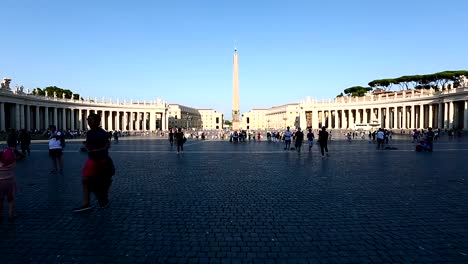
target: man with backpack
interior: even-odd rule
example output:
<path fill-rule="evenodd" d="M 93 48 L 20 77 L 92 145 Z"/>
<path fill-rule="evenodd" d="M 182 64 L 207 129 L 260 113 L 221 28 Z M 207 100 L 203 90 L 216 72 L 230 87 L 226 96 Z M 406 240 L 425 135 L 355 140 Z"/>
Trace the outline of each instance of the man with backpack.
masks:
<path fill-rule="evenodd" d="M 62 175 L 63 175 L 63 148 L 65 144 L 64 140 L 64 136 L 61 132 L 57 130 L 55 125 L 50 125 L 49 128 L 50 133 L 49 142 L 49 155 L 52 159 L 53 169 L 51 170 L 51 174 L 56 174 L 57 172 Z"/>

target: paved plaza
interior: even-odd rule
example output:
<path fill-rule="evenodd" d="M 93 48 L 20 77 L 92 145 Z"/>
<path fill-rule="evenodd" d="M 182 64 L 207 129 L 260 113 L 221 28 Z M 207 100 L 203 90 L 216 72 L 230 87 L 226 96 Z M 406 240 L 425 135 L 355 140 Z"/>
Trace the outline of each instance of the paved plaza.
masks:
<path fill-rule="evenodd" d="M 111 206 L 106 209 L 96 209 L 81 213 L 73 213 L 71 209 L 81 204 L 81 168 L 87 154 L 78 152 L 79 142 L 67 141 L 64 175 L 48 175 L 51 167 L 47 151 L 47 143 L 32 143 L 32 157 L 17 163 L 17 176 L 20 192 L 17 196 L 17 211 L 19 216 L 15 223 L 0 223 L 0 263 L 304 263 L 468 263 L 468 203 L 467 170 L 468 140 L 444 138 L 435 143 L 435 153 L 416 153 L 409 140 L 395 140 L 392 144 L 397 150 L 376 151 L 374 144 L 359 140 L 348 143 L 344 141 L 332 141 L 329 145 L 331 157 L 322 160 L 315 145 L 312 153 L 285 152 L 281 143 L 256 142 L 232 144 L 227 141 L 206 141 L 188 140 L 183 154 L 177 156 L 166 140 L 155 139 L 129 138 L 112 145 L 111 154 L 117 169 L 111 189 Z"/>

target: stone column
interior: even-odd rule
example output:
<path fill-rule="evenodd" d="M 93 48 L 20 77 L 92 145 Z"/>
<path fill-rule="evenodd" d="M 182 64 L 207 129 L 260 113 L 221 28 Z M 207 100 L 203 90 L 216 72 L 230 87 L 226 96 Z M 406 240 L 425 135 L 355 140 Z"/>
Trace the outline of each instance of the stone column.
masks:
<path fill-rule="evenodd" d="M 52 124 L 54 124 L 57 128 L 58 130 L 58 111 L 57 107 L 54 107 L 53 110 L 53 120 Z"/>
<path fill-rule="evenodd" d="M 341 129 L 347 129 L 348 125 L 347 126 L 348 120 L 348 118 L 346 116 L 346 111 L 348 110 L 343 109 L 342 112 L 342 120 Z"/>
<path fill-rule="evenodd" d="M 363 111 L 363 122 L 364 124 L 368 124 L 369 123 L 368 120 L 367 109 L 365 108 L 361 111 Z"/>
<path fill-rule="evenodd" d="M 443 128 L 444 120 L 444 113 L 443 108 L 444 104 L 443 103 L 439 103 L 438 106 L 438 112 L 437 117 L 438 123 L 437 121 L 438 127 L 438 128 L 442 129 Z"/>
<path fill-rule="evenodd" d="M 142 121 L 143 125 L 142 123 L 143 129 L 143 131 L 147 131 L 148 130 L 147 125 L 147 114 L 149 114 L 145 111 L 144 113 L 143 111 L 143 123 Z"/>
<path fill-rule="evenodd" d="M 128 119 L 128 114 L 127 112 L 123 112 L 122 115 L 122 131 L 127 131 Z"/>
<path fill-rule="evenodd" d="M 75 109 L 71 108 L 73 109 L 70 109 L 71 114 L 70 117 L 70 128 L 71 130 L 75 130 Z"/>
<path fill-rule="evenodd" d="M 401 128 L 403 129 L 407 129 L 406 121 L 406 117 L 407 113 L 406 110 L 406 106 L 403 106 L 402 109 L 402 123 Z"/>
<path fill-rule="evenodd" d="M 40 130 L 41 130 L 40 121 L 40 108 L 41 107 L 37 106 L 34 108 L 36 109 L 35 114 L 35 129 Z"/>
<path fill-rule="evenodd" d="M 19 104 L 15 104 L 15 127 L 17 130 L 21 129 L 21 122 L 20 109 L 21 105 Z"/>
<path fill-rule="evenodd" d="M 82 109 L 78 109 L 78 128 L 79 130 L 83 130 L 83 118 L 84 110 Z"/>
<path fill-rule="evenodd" d="M 416 118 L 415 110 L 415 106 L 413 103 L 411 106 L 411 115 L 410 113 L 411 127 L 412 129 L 416 128 L 416 125 L 415 118 L 416 120 L 415 116 Z M 414 90 L 412 90 L 412 91 L 414 95 Z"/>
<path fill-rule="evenodd" d="M 390 108 L 388 107 L 386 107 L 385 112 L 385 128 L 388 129 L 390 128 Z"/>
<path fill-rule="evenodd" d="M 45 106 L 47 107 L 44 107 L 44 129 L 46 130 L 48 129 L 50 124 L 49 117 L 49 107 Z"/>
<path fill-rule="evenodd" d="M 20 121 L 21 119 L 20 123 L 20 127 L 21 129 L 25 128 L 26 121 L 25 118 L 25 108 L 24 110 L 25 105 L 20 105 L 20 117 L 21 115 Z"/>
<path fill-rule="evenodd" d="M 336 110 L 334 110 L 334 118 L 333 122 L 334 121 L 333 123 L 334 129 L 338 129 L 338 123 L 339 125 L 338 120 L 338 111 Z"/>
<path fill-rule="evenodd" d="M 64 108 L 62 110 L 63 115 L 62 116 L 62 130 L 65 131 L 67 130 L 67 110 L 68 109 Z"/>
<path fill-rule="evenodd" d="M 424 128 L 424 105 L 420 105 L 419 118 L 419 127 L 420 129 Z"/>
<path fill-rule="evenodd" d="M 6 126 L 5 121 L 5 105 L 4 103 L 0 103 L 0 131 L 5 131 L 6 128 L 4 127 Z"/>
<path fill-rule="evenodd" d="M 156 129 L 156 112 L 150 112 L 149 123 L 150 121 L 150 129 L 151 131 L 155 131 Z M 305 117 L 305 114 L 304 115 Z"/>
<path fill-rule="evenodd" d="M 26 105 L 26 117 L 25 122 L 26 120 L 26 126 L 25 126 L 27 131 L 30 131 L 31 129 L 31 109 L 30 105 Z"/>
<path fill-rule="evenodd" d="M 313 129 L 317 129 L 319 125 L 318 118 L 318 110 L 314 109 L 312 112 L 312 127 Z"/>
<path fill-rule="evenodd" d="M 349 128 L 351 129 L 355 129 L 355 125 L 354 127 L 355 121 L 355 114 L 353 113 L 353 109 L 350 109 L 349 112 Z"/>
<path fill-rule="evenodd" d="M 463 129 L 465 130 L 468 130 L 468 101 L 465 100 L 464 103 L 464 125 Z"/>
<path fill-rule="evenodd" d="M 428 109 L 428 127 L 434 128 L 432 127 L 434 127 L 433 124 L 433 105 L 431 104 L 429 104 Z"/>
<path fill-rule="evenodd" d="M 108 113 L 109 113 L 107 117 L 105 117 L 105 113 L 107 111 L 103 110 L 103 116 L 104 116 L 106 120 L 106 127 L 107 131 L 109 131 L 113 130 L 112 123 L 112 111 L 109 110 Z"/>
<path fill-rule="evenodd" d="M 454 105 L 453 101 L 451 102 L 449 102 L 449 121 L 448 119 L 449 124 L 449 128 L 452 129 L 454 128 Z"/>
<path fill-rule="evenodd" d="M 393 129 L 397 129 L 398 127 L 398 107 L 393 107 L 393 123 L 392 127 Z"/>
<path fill-rule="evenodd" d="M 164 131 L 166 130 L 166 123 L 167 125 L 166 118 L 167 116 L 165 112 L 162 112 L 161 115 L 161 130 Z"/>
<path fill-rule="evenodd" d="M 134 118 L 133 120 L 133 114 L 135 113 L 131 112 L 129 114 L 129 131 L 133 131 L 133 122 Z"/>
<path fill-rule="evenodd" d="M 119 131 L 121 130 L 120 127 L 120 112 L 118 111 L 116 111 L 115 122 L 115 130 Z"/>

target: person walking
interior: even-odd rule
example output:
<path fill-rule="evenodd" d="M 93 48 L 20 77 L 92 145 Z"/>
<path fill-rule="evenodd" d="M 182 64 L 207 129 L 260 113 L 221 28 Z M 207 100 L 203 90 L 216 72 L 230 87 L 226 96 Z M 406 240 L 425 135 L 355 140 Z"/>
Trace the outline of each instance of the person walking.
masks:
<path fill-rule="evenodd" d="M 87 121 L 90 129 L 87 133 L 86 139 L 84 145 L 88 153 L 88 158 L 84 165 L 82 174 L 83 202 L 81 206 L 74 209 L 75 212 L 79 212 L 88 210 L 92 208 L 90 201 L 90 194 L 94 193 L 101 209 L 107 208 L 109 205 L 108 193 L 112 182 L 112 177 L 115 173 L 115 168 L 112 160 L 109 156 L 108 151 L 110 147 L 110 141 L 107 132 L 99 126 L 101 119 L 99 115 L 93 113 L 88 116 Z"/>
<path fill-rule="evenodd" d="M 302 132 L 300 127 L 298 127 L 296 132 L 295 135 L 295 147 L 298 153 L 299 152 L 300 154 L 302 145 L 304 138 L 304 133 Z"/>
<path fill-rule="evenodd" d="M 379 130 L 376 134 L 377 140 L 377 149 L 382 149 L 383 151 L 384 147 L 385 134 L 382 128 L 379 128 Z"/>
<path fill-rule="evenodd" d="M 182 153 L 183 155 L 184 150 L 183 146 L 186 140 L 186 139 L 183 132 L 181 128 L 178 128 L 178 129 L 174 136 L 176 141 L 177 147 L 177 154 Z"/>
<path fill-rule="evenodd" d="M 15 216 L 14 212 L 16 191 L 17 190 L 16 179 L 14 170 L 16 165 L 16 158 L 14 148 L 8 145 L 0 154 L 0 222 L 4 221 L 3 220 L 3 204 L 5 197 L 8 202 L 8 218 L 9 222 L 13 222 L 15 220 Z"/>
<path fill-rule="evenodd" d="M 51 171 L 52 174 L 59 172 L 59 174 L 63 174 L 63 148 L 62 144 L 63 140 L 63 136 L 61 132 L 57 130 L 55 125 L 50 125 L 49 128 L 50 133 L 49 142 L 49 155 L 52 160 L 53 169 Z"/>
<path fill-rule="evenodd" d="M 310 153 L 313 145 L 313 142 L 315 137 L 312 131 L 312 129 L 309 129 L 309 131 L 307 135 L 309 150 Z"/>
<path fill-rule="evenodd" d="M 290 130 L 290 128 L 288 125 L 286 132 L 285 130 L 283 137 L 284 135 L 285 145 L 285 150 L 289 151 L 290 149 L 292 133 Z"/>
<path fill-rule="evenodd" d="M 327 144 L 328 142 L 328 138 L 329 134 L 326 130 L 326 128 L 327 127 L 323 126 L 321 131 L 319 131 L 319 139 L 318 139 L 320 146 L 322 157 L 323 158 L 325 157 L 325 153 L 326 151 L 326 156 L 329 157 Z"/>
<path fill-rule="evenodd" d="M 19 135 L 19 139 L 21 147 L 21 151 L 24 156 L 26 155 L 27 152 L 28 156 L 30 156 L 30 152 L 31 137 L 29 133 L 25 129 L 21 129 Z"/>
<path fill-rule="evenodd" d="M 431 126 L 429 129 L 428 127 L 428 132 L 426 134 L 426 140 L 429 146 L 429 152 L 432 152 L 433 150 L 433 143 L 435 135 L 435 134 L 432 129 Z"/>
<path fill-rule="evenodd" d="M 169 129 L 169 135 L 168 133 L 170 145 L 172 148 L 174 141 L 174 134 L 172 128 Z"/>

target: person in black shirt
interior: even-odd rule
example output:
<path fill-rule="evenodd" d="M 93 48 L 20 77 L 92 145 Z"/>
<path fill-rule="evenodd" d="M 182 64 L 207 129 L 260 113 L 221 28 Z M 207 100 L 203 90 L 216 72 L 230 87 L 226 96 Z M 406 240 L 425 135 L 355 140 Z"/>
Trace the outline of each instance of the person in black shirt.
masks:
<path fill-rule="evenodd" d="M 433 131 L 432 132 L 432 128 L 429 128 L 427 133 L 426 134 L 426 139 L 429 146 L 429 152 L 432 152 L 433 150 L 433 143 L 435 135 Z"/>
<path fill-rule="evenodd" d="M 186 138 L 185 140 L 184 134 L 181 130 L 181 128 L 178 128 L 177 132 L 175 133 L 175 137 L 177 145 L 177 153 L 178 155 L 180 151 L 181 152 L 183 153 L 184 149 L 183 148 L 183 143 L 184 145 Z"/>
<path fill-rule="evenodd" d="M 304 137 L 304 133 L 302 132 L 300 128 L 298 128 L 295 134 L 295 139 L 296 139 L 295 143 L 295 147 L 297 151 L 297 152 L 301 152 L 301 149 Z"/>
<path fill-rule="evenodd" d="M 169 139 L 170 145 L 172 148 L 174 141 L 174 134 L 172 128 L 170 128 L 169 131 Z"/>
<path fill-rule="evenodd" d="M 326 131 L 326 127 L 324 125 L 319 133 L 319 138 L 318 140 L 320 145 L 322 157 L 323 158 L 325 157 L 324 150 L 326 151 L 327 158 L 328 157 L 329 157 L 327 145 L 329 133 Z"/>
<path fill-rule="evenodd" d="M 110 140 L 107 132 L 99 126 L 101 119 L 99 115 L 95 114 L 89 114 L 87 121 L 91 130 L 87 132 L 87 136 L 84 145 L 88 152 L 88 159 L 85 164 L 83 170 L 83 178 L 82 182 L 83 186 L 83 205 L 73 210 L 76 212 L 92 209 L 90 202 L 90 193 L 94 193 L 98 201 L 100 208 L 107 208 L 109 204 L 108 195 L 109 190 L 115 170 L 112 159 L 109 157 L 108 150 L 110 146 Z"/>

